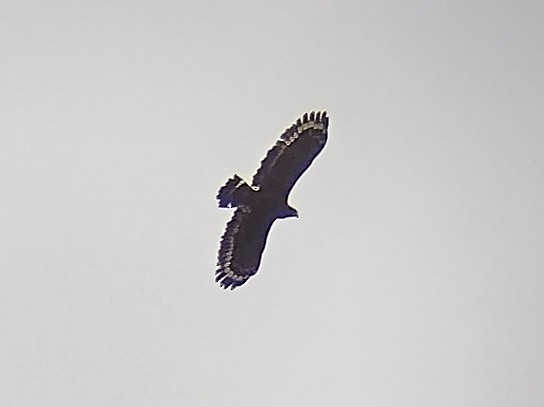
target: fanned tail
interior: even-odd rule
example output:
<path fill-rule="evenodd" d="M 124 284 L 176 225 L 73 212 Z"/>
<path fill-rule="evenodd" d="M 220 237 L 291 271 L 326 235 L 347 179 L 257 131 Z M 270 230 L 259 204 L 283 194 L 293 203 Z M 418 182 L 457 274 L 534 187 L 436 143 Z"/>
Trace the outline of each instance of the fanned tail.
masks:
<path fill-rule="evenodd" d="M 255 192 L 242 178 L 235 174 L 232 178 L 228 179 L 226 183 L 220 189 L 216 198 L 219 200 L 219 207 L 236 207 L 243 204 L 247 204 L 251 194 Z"/>

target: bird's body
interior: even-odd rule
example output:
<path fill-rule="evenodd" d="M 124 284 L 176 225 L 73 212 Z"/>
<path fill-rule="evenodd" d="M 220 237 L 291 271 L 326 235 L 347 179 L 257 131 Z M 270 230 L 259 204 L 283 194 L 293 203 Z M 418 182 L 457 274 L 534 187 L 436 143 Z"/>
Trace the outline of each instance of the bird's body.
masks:
<path fill-rule="evenodd" d="M 253 178 L 252 187 L 235 174 L 219 191 L 217 197 L 220 207 L 237 207 L 222 237 L 217 261 L 216 279 L 223 287 L 232 289 L 245 283 L 247 279 L 257 272 L 270 228 L 276 219 L 298 216 L 297 211 L 288 205 L 288 195 L 298 179 L 310 165 L 323 148 L 327 140 L 328 118 L 325 112 L 311 113 L 305 115 L 284 132 L 273 148 L 269 150 Z"/>

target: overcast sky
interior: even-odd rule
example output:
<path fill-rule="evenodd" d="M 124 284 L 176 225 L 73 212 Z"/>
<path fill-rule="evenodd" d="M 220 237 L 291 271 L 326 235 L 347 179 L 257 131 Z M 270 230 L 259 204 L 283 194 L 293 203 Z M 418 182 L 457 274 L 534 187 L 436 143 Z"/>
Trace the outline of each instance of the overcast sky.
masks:
<path fill-rule="evenodd" d="M 544 405 L 544 3 L 533 1 L 241 1 L 7 1 L 0 6 L 0 398 L 1 406 L 137 407 L 142 406 L 355 406 L 524 407 Z M 216 208 L 216 190 L 235 172 L 248 180 L 282 131 L 306 111 L 326 109 L 330 115 L 329 143 L 295 187 L 290 200 L 301 218 L 277 221 L 272 229 L 259 273 L 237 291 L 223 291 L 214 281 L 218 242 L 232 211 Z"/>

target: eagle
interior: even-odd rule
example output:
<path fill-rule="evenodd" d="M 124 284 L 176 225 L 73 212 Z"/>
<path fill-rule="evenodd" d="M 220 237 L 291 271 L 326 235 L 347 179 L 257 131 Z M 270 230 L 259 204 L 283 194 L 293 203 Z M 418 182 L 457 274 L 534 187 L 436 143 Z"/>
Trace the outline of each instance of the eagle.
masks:
<path fill-rule="evenodd" d="M 329 119 L 326 112 L 313 112 L 305 114 L 290 127 L 286 129 L 272 148 L 268 151 L 259 168 L 253 177 L 251 186 L 235 173 L 219 190 L 217 197 L 219 208 L 236 208 L 221 238 L 215 280 L 224 288 L 233 289 L 242 285 L 258 271 L 268 234 L 275 220 L 298 216 L 297 210 L 288 204 L 288 196 L 297 181 L 325 146 L 327 140 Z"/>

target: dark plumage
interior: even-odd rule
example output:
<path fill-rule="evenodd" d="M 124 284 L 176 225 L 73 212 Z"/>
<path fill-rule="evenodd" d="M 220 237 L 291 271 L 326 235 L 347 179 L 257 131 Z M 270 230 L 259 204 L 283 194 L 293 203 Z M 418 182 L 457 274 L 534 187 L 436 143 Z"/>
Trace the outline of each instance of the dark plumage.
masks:
<path fill-rule="evenodd" d="M 251 187 L 237 175 L 232 176 L 220 189 L 217 196 L 219 207 L 236 207 L 236 211 L 227 225 L 221 240 L 217 263 L 216 278 L 223 288 L 235 288 L 243 284 L 257 272 L 270 228 L 276 219 L 298 216 L 298 212 L 287 204 L 288 195 L 298 179 L 306 170 L 325 145 L 327 140 L 328 118 L 325 112 L 306 114 L 282 134 L 280 138 L 267 154 L 253 178 Z"/>

